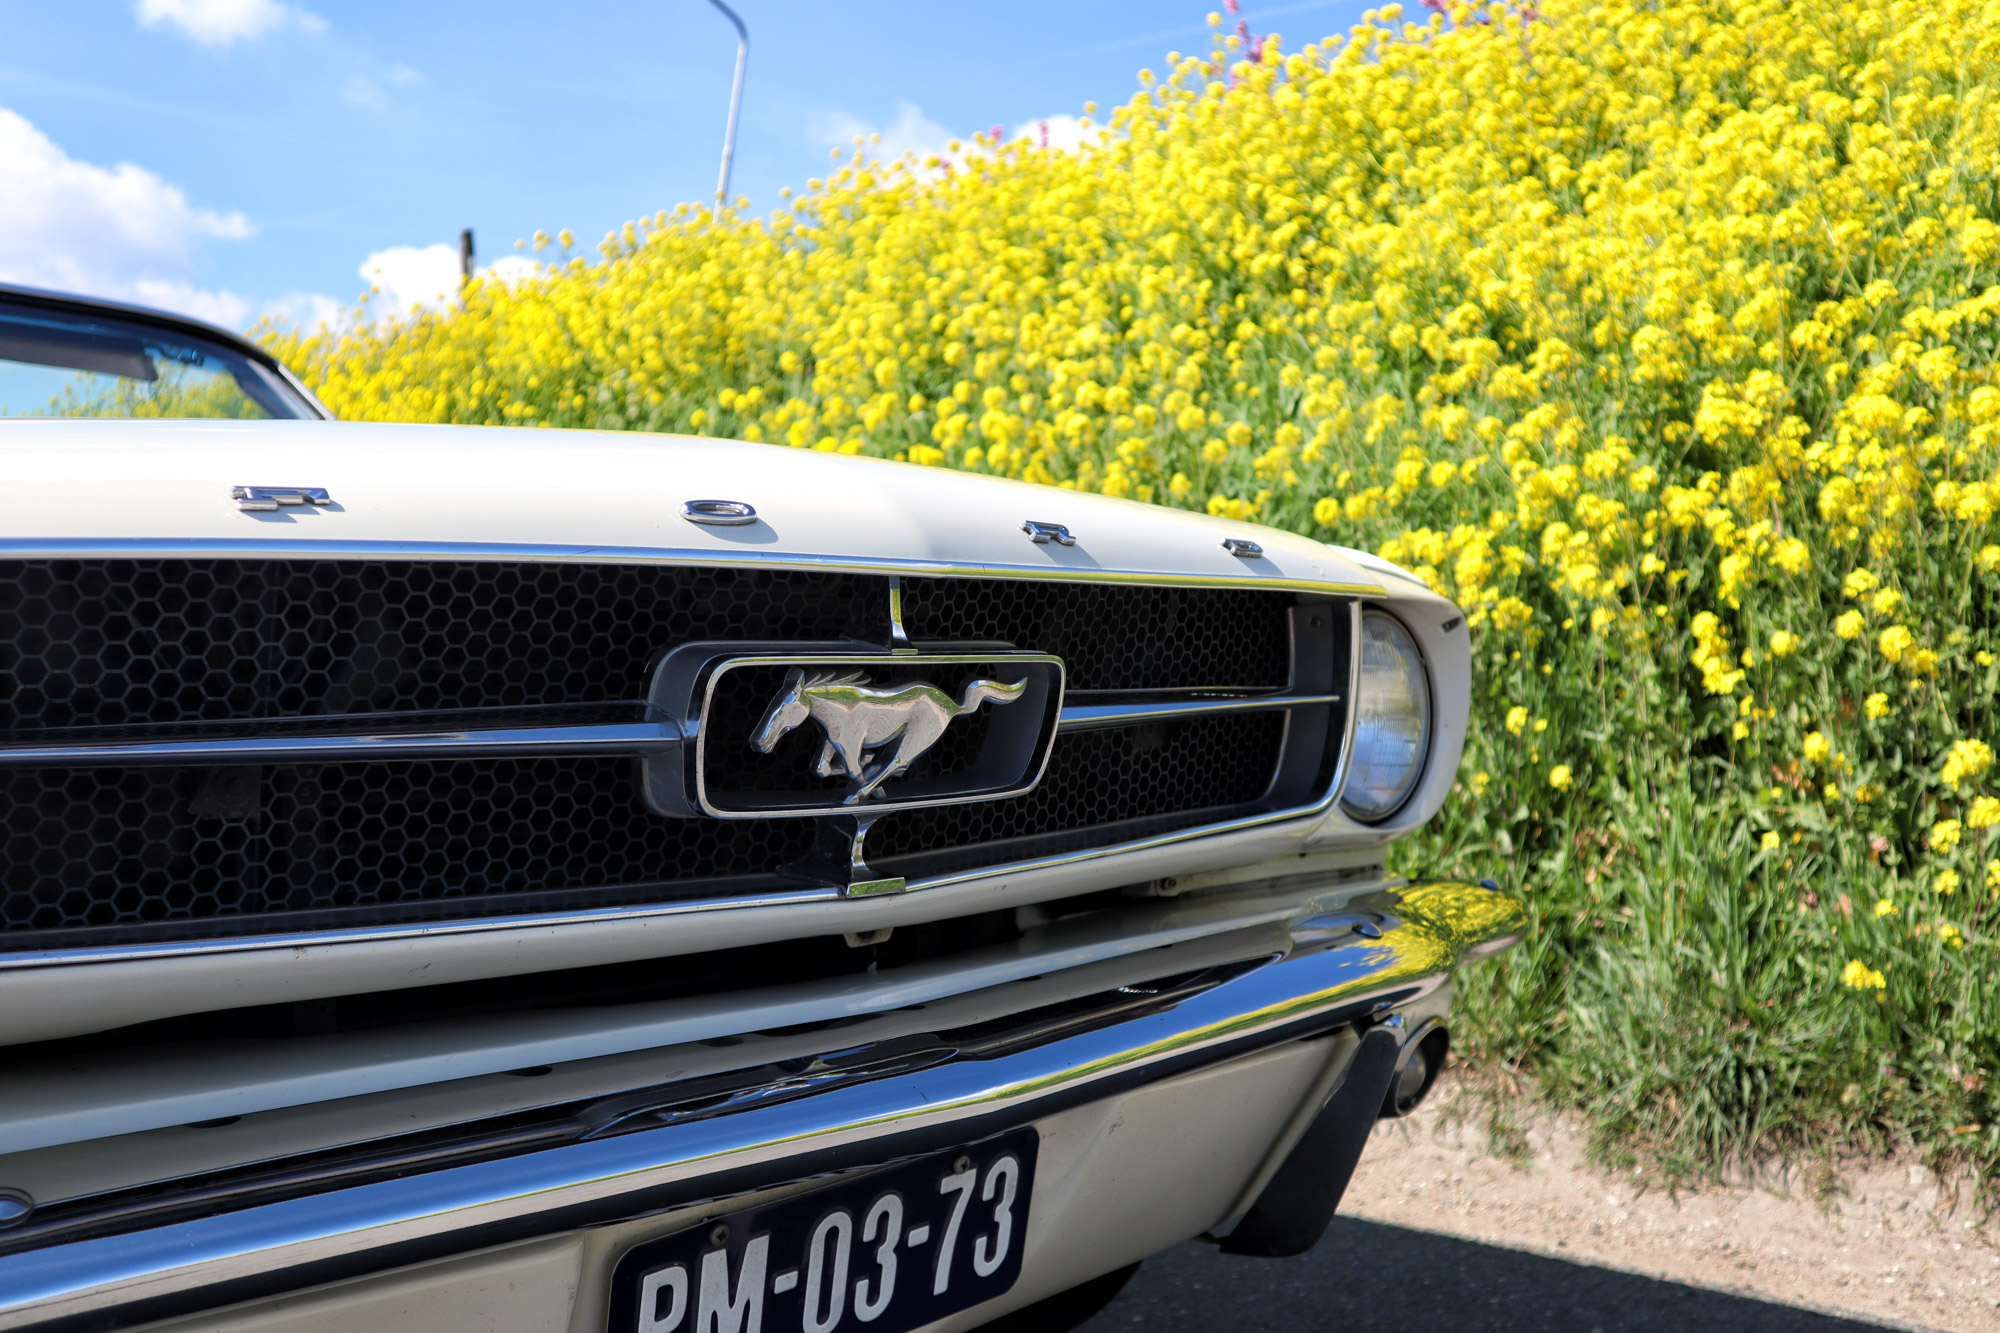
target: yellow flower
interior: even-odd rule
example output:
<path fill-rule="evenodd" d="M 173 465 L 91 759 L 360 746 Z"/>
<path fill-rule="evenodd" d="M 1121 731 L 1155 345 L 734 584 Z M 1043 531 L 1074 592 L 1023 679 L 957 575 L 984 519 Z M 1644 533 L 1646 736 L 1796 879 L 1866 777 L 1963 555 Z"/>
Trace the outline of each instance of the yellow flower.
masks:
<path fill-rule="evenodd" d="M 1980 797 L 1975 800 L 1966 816 L 1965 823 L 1971 829 L 1979 830 L 2000 825 L 2000 800 L 1993 797 Z"/>
<path fill-rule="evenodd" d="M 1842 792 L 1837 783 L 1829 782 L 1823 788 L 1823 798 L 1829 802 L 1840 800 Z"/>
<path fill-rule="evenodd" d="M 1890 899 L 1885 897 L 1878 900 L 1874 906 L 1873 913 L 1876 918 L 1882 918 L 1897 914 L 1900 908 Z"/>
<path fill-rule="evenodd" d="M 1986 867 L 1985 882 L 1988 889 L 2000 889 L 2000 859 L 1989 860 Z"/>
<path fill-rule="evenodd" d="M 1992 749 L 1983 741 L 1975 739 L 1963 739 L 1954 742 L 1939 775 L 1951 790 L 1956 791 L 1962 783 L 1978 778 L 1992 766 L 1995 757 Z"/>
<path fill-rule="evenodd" d="M 1568 791 L 1573 785 L 1573 774 L 1569 765 L 1556 765 L 1550 771 L 1548 777 L 1549 785 L 1557 791 Z"/>
<path fill-rule="evenodd" d="M 1781 846 L 1781 836 L 1775 831 L 1766 831 L 1760 837 L 1760 848 L 1765 851 L 1771 851 L 1778 850 Z"/>
<path fill-rule="evenodd" d="M 1954 949 L 1963 949 L 1963 936 L 1959 928 L 1950 923 L 1938 923 L 1938 936 L 1941 942 Z"/>
<path fill-rule="evenodd" d="M 1869 989 L 1882 990 L 1886 984 L 1886 980 L 1882 972 L 1868 967 L 1856 958 L 1848 962 L 1842 971 L 1841 976 L 1843 983 L 1851 988 L 1865 990 Z"/>
<path fill-rule="evenodd" d="M 1962 827 L 1960 821 L 1953 819 L 1935 821 L 1928 834 L 1927 842 L 1932 850 L 1941 854 L 1953 851 L 1958 845 L 1961 839 Z"/>
<path fill-rule="evenodd" d="M 1939 893 L 1945 895 L 1954 894 L 1960 886 L 1960 877 L 1957 871 L 1950 869 L 1939 871 L 1932 881 L 1934 889 Z"/>
<path fill-rule="evenodd" d="M 1903 625 L 1894 625 L 1883 631 L 1878 638 L 1878 647 L 1883 656 L 1893 663 L 1899 663 L 1914 649 L 1916 641 L 1913 634 Z"/>
<path fill-rule="evenodd" d="M 772 473 L 800 466 L 787 447 L 882 456 L 1303 528 L 1393 556 L 1458 608 L 1477 665 L 1543 673 L 1578 731 L 1670 748 L 1730 697 L 1729 780 L 1754 791 L 1779 776 L 1789 798 L 1841 791 L 1901 820 L 1923 805 L 1932 774 L 1807 740 L 1804 778 L 1750 740 L 1841 723 L 1852 695 L 1869 722 L 1948 709 L 1970 719 L 2000 643 L 1962 609 L 1967 583 L 2000 575 L 2000 389 L 1987 349 L 2000 322 L 2000 229 L 1987 214 L 2000 131 L 2000 0 L 1940 8 L 1903 0 L 1812 5 L 1561 1 L 1538 13 L 1445 5 L 1434 27 L 1384 7 L 1343 36 L 1301 48 L 1214 41 L 1138 82 L 1093 143 L 1058 152 L 994 137 L 894 164 L 861 147 L 767 213 L 690 206 L 635 220 L 589 255 L 551 249 L 528 280 L 473 279 L 440 308 L 409 318 L 354 317 L 317 332 L 259 331 L 342 418 L 732 436 L 762 443 Z M 1967 828 L 1985 836 L 1987 767 L 1956 748 L 1945 763 Z M 1858 676 L 1783 668 L 1819 654 L 1827 615 Z M 1535 719 L 1499 698 L 1479 701 L 1479 725 L 1525 739 Z M 1664 400 L 1690 406 L 1634 439 L 1604 433 Z M 1783 698 L 1746 699 L 1751 674 L 1774 662 Z"/>

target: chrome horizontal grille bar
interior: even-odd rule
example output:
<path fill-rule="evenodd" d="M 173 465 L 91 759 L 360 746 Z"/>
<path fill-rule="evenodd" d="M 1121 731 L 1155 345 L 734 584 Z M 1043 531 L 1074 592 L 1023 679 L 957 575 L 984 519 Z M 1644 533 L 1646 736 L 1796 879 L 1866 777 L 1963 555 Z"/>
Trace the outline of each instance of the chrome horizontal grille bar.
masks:
<path fill-rule="evenodd" d="M 632 722 L 415 731 L 383 731 L 212 738 L 0 746 L 0 768 L 170 766 L 284 763 L 314 764 L 343 762 L 537 756 L 638 756 L 671 751 L 685 739 L 670 719 Z M 1059 730 L 1069 732 L 1227 714 L 1269 711 L 1339 703 L 1339 694 L 1277 694 L 1241 697 L 1133 699 L 1124 702 L 1066 704 L 1059 715 Z"/>
<path fill-rule="evenodd" d="M 1258 696 L 1219 698 L 1137 700 L 1119 703 L 1066 703 L 1060 713 L 1059 728 L 1063 731 L 1079 731 L 1097 728 L 1134 725 L 1216 715 L 1278 710 L 1339 703 L 1341 696 L 1337 694 L 1279 694 Z"/>
<path fill-rule="evenodd" d="M 677 726 L 667 720 L 644 722 L 407 732 L 347 733 L 253 737 L 0 747 L 0 768 L 302 763 L 536 756 L 608 756 L 652 754 L 672 749 L 682 742 Z"/>

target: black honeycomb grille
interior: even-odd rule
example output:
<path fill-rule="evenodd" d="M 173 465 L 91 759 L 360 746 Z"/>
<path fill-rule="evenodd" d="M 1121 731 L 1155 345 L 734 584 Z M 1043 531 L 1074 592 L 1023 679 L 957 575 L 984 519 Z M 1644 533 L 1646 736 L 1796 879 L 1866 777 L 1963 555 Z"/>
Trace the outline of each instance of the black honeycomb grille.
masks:
<path fill-rule="evenodd" d="M 1281 688 L 1289 682 L 1290 658 L 1288 615 L 1297 598 L 1283 592 L 999 580 L 908 579 L 902 584 L 905 627 L 913 640 L 962 641 L 993 639 L 1063 657 L 1071 691 L 1224 688 Z"/>
<path fill-rule="evenodd" d="M 1276 775 L 1286 724 L 1282 713 L 1219 716 L 1058 736 L 1042 783 L 1019 798 L 906 811 L 885 816 L 868 836 L 866 850 L 870 865 L 912 875 L 926 875 L 1145 836 L 1219 819 L 1256 805 Z"/>
<path fill-rule="evenodd" d="M 674 881 L 693 881 L 716 893 L 730 877 L 758 877 L 805 854 L 813 841 L 810 821 L 673 820 L 651 816 L 635 799 L 629 760 L 518 759 L 449 763 L 392 763 L 235 769 L 30 770 L 0 777 L 0 793 L 10 812 L 0 844 L 0 919 L 9 931 L 56 931 L 197 921 L 271 928 L 270 914 L 344 914 L 366 908 L 369 922 L 423 917 L 478 899 L 478 912 L 513 912 L 675 896 Z"/>
<path fill-rule="evenodd" d="M 887 641 L 886 576 L 513 561 L 37 560 L 0 565 L 0 732 L 19 744 L 128 732 L 275 735 L 362 714 L 371 726 L 515 726 L 557 709 L 571 722 L 632 719 L 658 655 L 688 640 Z M 545 758 L 192 768 L 77 767 L 0 770 L 0 932 L 13 948 L 285 930 L 657 901 L 798 886 L 787 870 L 814 850 L 814 821 L 666 819 L 640 803 L 632 759 Z M 1251 808 L 1262 799 L 1285 741 L 1281 717 L 1262 714 L 1062 736 L 1040 788 L 1019 799 L 896 814 L 875 827 L 868 853 L 916 876 L 1135 837 Z M 981 580 L 906 580 L 905 622 L 918 640 L 1004 642 L 1064 656 L 1072 690 L 1276 689 L 1289 679 L 1289 593 Z M 924 759 L 942 773 L 971 762 L 983 721 L 971 718 Z"/>
<path fill-rule="evenodd" d="M 886 634 L 886 579 L 861 576 L 644 566 L 455 562 L 147 560 L 0 563 L 0 729 L 17 730 L 594 703 L 644 698 L 649 659 L 664 646 L 692 639 L 830 639 L 878 620 Z"/>

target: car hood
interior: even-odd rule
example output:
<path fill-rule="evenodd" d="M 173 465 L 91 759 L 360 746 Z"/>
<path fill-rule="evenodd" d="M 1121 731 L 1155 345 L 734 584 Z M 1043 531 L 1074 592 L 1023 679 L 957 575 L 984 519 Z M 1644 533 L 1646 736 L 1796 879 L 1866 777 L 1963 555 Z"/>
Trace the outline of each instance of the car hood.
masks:
<path fill-rule="evenodd" d="M 23 420 L 0 423 L 0 552 L 13 555 L 484 554 L 584 561 L 647 560 L 969 574 L 1033 573 L 1096 580 L 1159 578 L 1364 593 L 1381 591 L 1379 561 L 1273 529 L 1086 493 L 934 468 L 727 440 L 614 432 L 288 421 Z M 328 506 L 243 513 L 230 497 L 236 486 L 320 487 L 332 496 Z M 735 500 L 755 506 L 757 522 L 735 527 L 701 526 L 682 517 L 682 504 L 699 499 Z M 1034 544 L 1022 530 L 1024 519 L 1066 526 L 1076 545 Z M 1232 535 L 1259 543 L 1264 555 L 1246 560 L 1223 548 Z"/>

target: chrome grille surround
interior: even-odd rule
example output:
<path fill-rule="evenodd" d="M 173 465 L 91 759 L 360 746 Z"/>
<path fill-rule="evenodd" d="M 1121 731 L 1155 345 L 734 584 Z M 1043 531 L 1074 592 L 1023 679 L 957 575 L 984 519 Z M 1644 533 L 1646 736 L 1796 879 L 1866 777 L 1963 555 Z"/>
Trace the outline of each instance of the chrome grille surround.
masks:
<path fill-rule="evenodd" d="M 576 893 L 573 886 L 525 886 L 496 900 L 491 886 L 462 887 L 412 906 L 401 920 L 344 918 L 312 908 L 273 916 L 242 912 L 228 919 L 226 938 L 215 920 L 177 933 L 191 938 L 163 939 L 157 930 L 74 931 L 22 925 L 0 932 L 0 966 L 176 951 L 268 946 L 279 938 L 381 938 L 405 929 L 429 933 L 674 913 L 821 899 L 825 889 L 761 875 L 723 873 L 719 878 L 676 882 L 667 876 L 609 887 L 616 892 Z M 225 735 L 189 742 L 90 729 L 86 753 L 44 727 L 15 738 L 31 743 L 0 747 L 0 765 L 39 771 L 43 782 L 51 766 L 106 777 L 147 764 L 297 763 L 332 749 L 344 759 L 365 750 L 373 760 L 436 760 L 463 755 L 488 755 L 629 756 L 675 748 L 682 739 L 657 717 L 570 726 L 509 714 L 455 712 L 447 729 L 440 717 L 392 710 L 369 713 L 366 730 L 327 734 L 316 723 L 334 723 L 332 716 L 257 724 L 257 736 Z M 1231 800 L 1159 819 L 1114 821 L 1111 825 L 1064 830 L 1060 840 L 1008 839 L 994 842 L 992 856 L 964 855 L 919 837 L 892 835 L 878 839 L 878 855 L 910 857 L 911 889 L 1104 856 L 1324 813 L 1343 737 L 1338 721 L 1318 734 L 1332 743 L 1312 782 L 1293 781 L 1279 800 Z M 1336 701 L 1352 687 L 1344 678 L 1336 688 L 1218 691 L 1083 692 L 1061 718 L 1063 733 L 1214 721 L 1232 714 L 1269 732 L 1275 717 L 1289 734 L 1311 709 L 1320 720 L 1344 711 Z M 709 561 L 642 560 L 627 552 L 576 552 L 534 547 L 483 551 L 429 548 L 421 556 L 487 566 L 522 562 L 524 555 L 561 568 L 603 563 L 613 569 L 696 570 L 721 578 L 738 565 L 769 573 L 855 575 L 867 562 L 803 559 Z M 1115 595 L 1121 584 L 1145 583 L 1148 598 L 1177 587 L 1215 589 L 1220 580 L 1093 570 L 1092 597 Z M 961 586 L 990 590 L 992 574 L 1003 575 L 1006 598 L 1036 584 L 1016 570 L 950 569 L 918 564 L 934 607 L 938 574 L 988 576 Z M 1312 592 L 1334 597 L 1375 589 L 1275 579 L 1236 579 L 1229 586 L 1253 594 Z M 910 598 L 910 634 L 922 636 L 931 618 L 923 598 Z M 381 560 L 387 550 L 342 550 L 326 563 L 339 569 L 355 558 Z M 882 561 L 877 587 L 913 566 Z M 212 560 L 223 553 L 185 543 L 189 554 Z M 241 726 L 238 719 L 216 719 L 204 728 Z M 156 560 L 180 553 L 154 549 L 144 554 Z M 1065 572 L 1046 580 L 1063 587 L 1072 577 Z M 276 552 L 253 548 L 247 553 L 261 560 Z M 283 547 L 287 556 L 299 555 L 302 543 Z"/>

